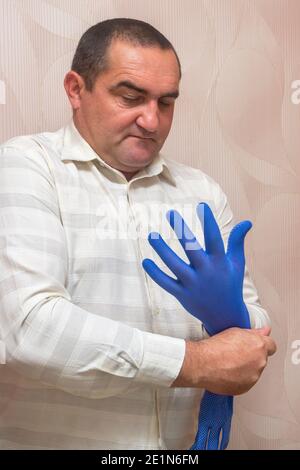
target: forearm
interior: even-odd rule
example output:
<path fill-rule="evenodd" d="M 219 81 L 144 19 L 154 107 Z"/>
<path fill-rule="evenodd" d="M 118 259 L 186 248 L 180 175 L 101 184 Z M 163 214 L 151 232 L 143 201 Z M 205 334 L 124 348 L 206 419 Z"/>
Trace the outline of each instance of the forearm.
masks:
<path fill-rule="evenodd" d="M 7 350 L 7 366 L 32 379 L 40 381 L 73 394 L 93 398 L 101 398 L 118 394 L 137 384 L 149 384 L 169 387 L 177 375 L 183 360 L 185 348 L 183 340 L 144 332 L 121 323 L 87 312 L 61 297 L 54 297 L 35 307 L 17 327 L 17 324 L 5 338 Z"/>

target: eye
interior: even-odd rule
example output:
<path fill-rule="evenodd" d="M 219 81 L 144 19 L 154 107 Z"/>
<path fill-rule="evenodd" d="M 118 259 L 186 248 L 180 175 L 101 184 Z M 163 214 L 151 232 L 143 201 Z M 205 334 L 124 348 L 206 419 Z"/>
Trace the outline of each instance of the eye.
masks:
<path fill-rule="evenodd" d="M 122 98 L 125 102 L 130 103 L 135 103 L 139 101 L 141 97 L 137 96 L 123 95 Z"/>
<path fill-rule="evenodd" d="M 169 107 L 169 106 L 173 105 L 174 101 L 167 101 L 161 100 L 159 101 L 160 105 L 161 105 L 165 107 Z"/>

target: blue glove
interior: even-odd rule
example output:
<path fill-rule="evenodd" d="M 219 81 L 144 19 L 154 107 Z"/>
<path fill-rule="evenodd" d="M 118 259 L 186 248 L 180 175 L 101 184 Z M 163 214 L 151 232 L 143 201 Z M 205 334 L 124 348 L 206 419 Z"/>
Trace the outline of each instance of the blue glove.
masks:
<path fill-rule="evenodd" d="M 176 280 L 162 272 L 153 261 L 147 259 L 143 261 L 143 267 L 153 280 L 170 293 L 175 296 L 186 309 L 203 323 L 209 333 L 214 334 L 234 326 L 250 328 L 250 318 L 242 294 L 245 264 L 244 249 L 244 239 L 246 234 L 252 226 L 249 221 L 242 222 L 234 227 L 229 235 L 227 253 L 225 254 L 223 241 L 218 226 L 208 205 L 200 203 L 197 208 L 197 213 L 203 227 L 206 251 L 203 250 L 179 214 L 171 210 L 167 215 L 170 225 L 174 230 L 190 261 L 189 265 L 176 255 L 161 238 L 159 234 L 153 233 L 149 235 L 149 242 L 165 263 L 176 276 Z M 220 395 L 205 391 L 200 407 L 198 431 L 192 450 L 217 449 L 224 449 L 228 446 L 233 408 L 233 397 Z M 222 438 L 219 444 L 221 431 Z"/>
<path fill-rule="evenodd" d="M 160 257 L 177 278 L 173 278 L 164 273 L 152 260 L 147 259 L 143 260 L 143 268 L 158 285 L 177 298 L 184 308 L 202 322 L 210 335 L 218 333 L 230 327 L 250 327 L 249 315 L 243 299 L 243 284 L 245 263 L 244 250 L 244 239 L 246 234 L 252 226 L 251 222 L 247 221 L 242 222 L 234 227 L 229 236 L 227 252 L 225 253 L 223 241 L 218 226 L 208 205 L 201 202 L 197 207 L 197 213 L 202 223 L 205 241 L 205 251 L 200 245 L 178 212 L 169 210 L 167 217 L 171 226 L 175 232 L 191 264 L 183 261 L 164 241 L 158 233 L 150 233 L 148 239 L 151 245 Z"/>
<path fill-rule="evenodd" d="M 189 450 L 224 450 L 228 446 L 230 434 L 231 422 L 233 411 L 233 396 L 218 395 L 205 390 L 201 403 L 198 421 L 198 431 L 193 445 Z"/>

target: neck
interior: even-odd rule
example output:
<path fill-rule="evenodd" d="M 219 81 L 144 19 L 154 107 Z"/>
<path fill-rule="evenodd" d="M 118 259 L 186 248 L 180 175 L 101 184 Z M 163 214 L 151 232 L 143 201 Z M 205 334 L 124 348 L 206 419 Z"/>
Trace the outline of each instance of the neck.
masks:
<path fill-rule="evenodd" d="M 130 181 L 134 175 L 138 173 L 138 171 L 132 172 L 127 172 L 121 171 L 122 173 L 125 177 L 127 181 Z"/>

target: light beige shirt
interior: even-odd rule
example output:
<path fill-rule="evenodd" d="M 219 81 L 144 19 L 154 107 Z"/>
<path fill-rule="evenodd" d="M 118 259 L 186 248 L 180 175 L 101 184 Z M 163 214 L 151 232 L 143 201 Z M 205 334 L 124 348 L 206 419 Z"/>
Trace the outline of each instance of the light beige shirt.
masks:
<path fill-rule="evenodd" d="M 72 122 L 56 132 L 13 138 L 0 147 L 0 338 L 6 345 L 7 365 L 0 365 L 0 447 L 4 449 L 186 449 L 192 444 L 196 432 L 198 412 L 202 391 L 188 388 L 169 388 L 181 369 L 185 352 L 185 339 L 201 340 L 206 334 L 200 322 L 185 311 L 178 301 L 148 278 L 141 265 L 143 259 L 149 257 L 170 274 L 149 245 L 146 237 L 150 231 L 158 231 L 181 257 L 186 257 L 165 217 L 168 208 L 179 210 L 202 244 L 203 235 L 200 223 L 196 216 L 196 205 L 201 201 L 207 202 L 215 214 L 225 242 L 233 225 L 232 214 L 225 195 L 215 182 L 201 171 L 167 160 L 160 156 L 128 182 L 121 173 L 106 164 L 80 135 Z M 268 324 L 267 314 L 259 304 L 256 291 L 247 272 L 244 284 L 244 295 L 254 328 Z"/>

